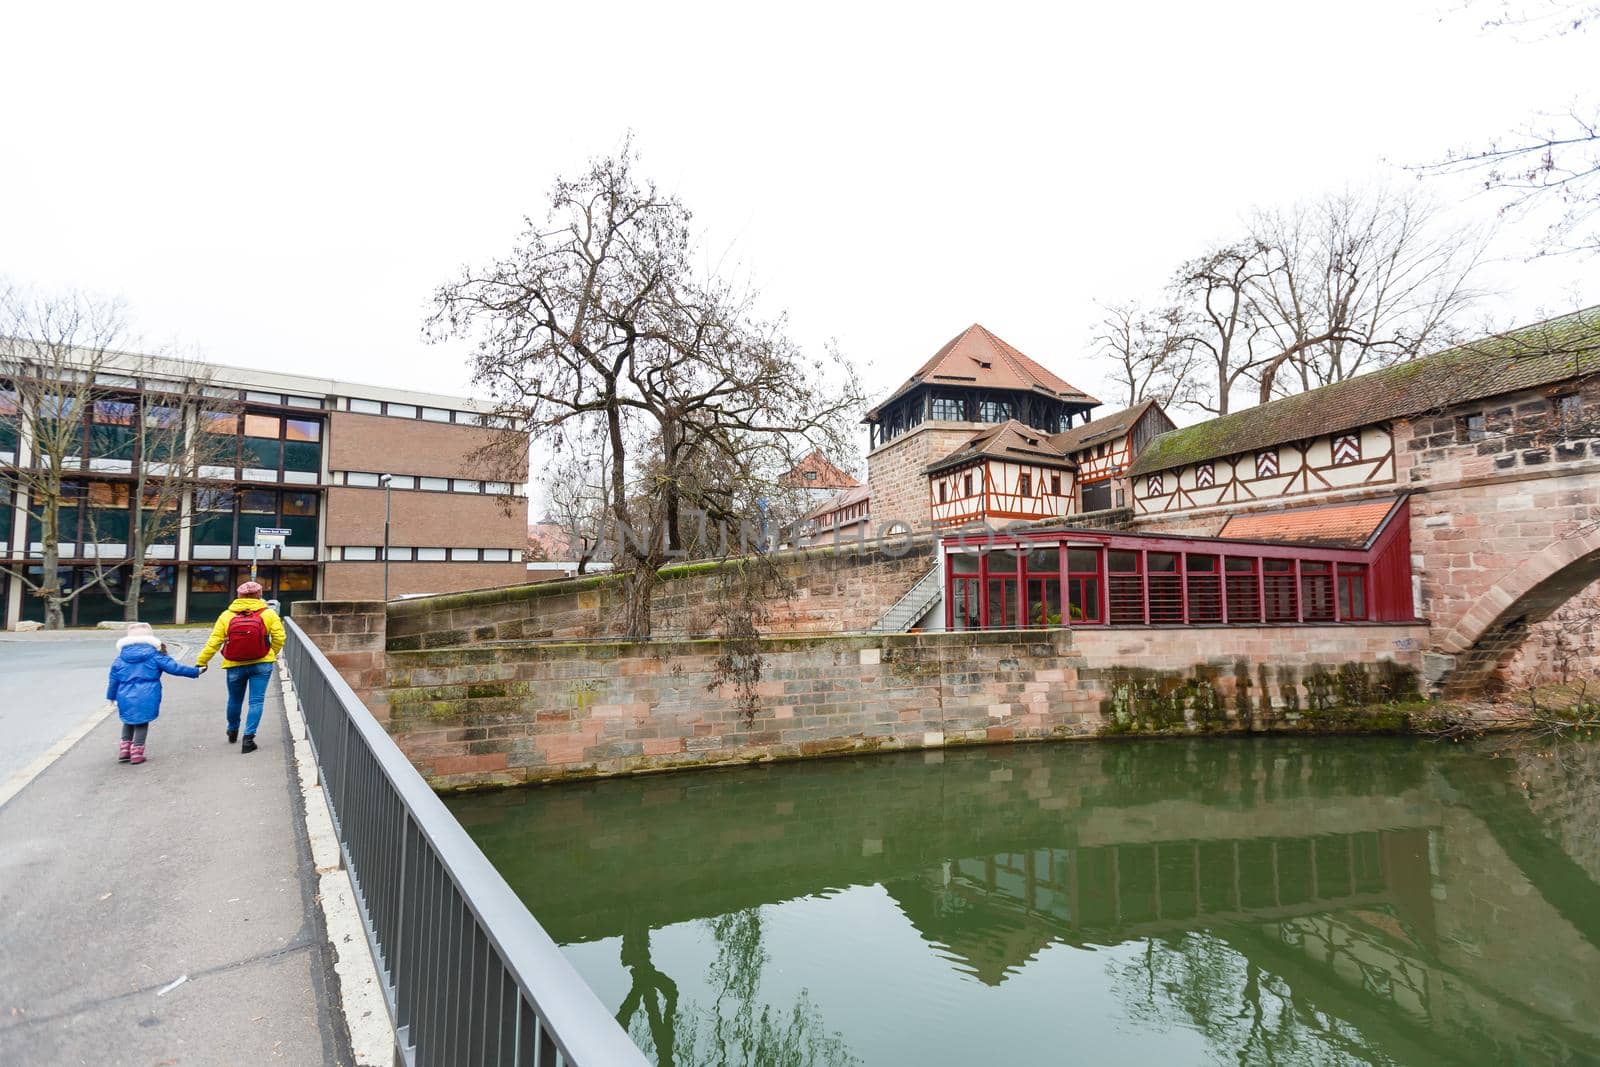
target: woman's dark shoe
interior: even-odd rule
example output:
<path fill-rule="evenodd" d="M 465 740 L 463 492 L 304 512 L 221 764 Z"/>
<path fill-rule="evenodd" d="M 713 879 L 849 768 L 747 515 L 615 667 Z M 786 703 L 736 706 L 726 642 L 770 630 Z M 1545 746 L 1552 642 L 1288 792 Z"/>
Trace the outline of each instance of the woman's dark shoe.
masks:
<path fill-rule="evenodd" d="M 228 744 L 232 744 L 236 742 L 238 738 L 238 729 L 228 729 L 226 732 Z"/>
<path fill-rule="evenodd" d="M 257 746 L 253 735 L 245 734 L 240 749 L 241 753 L 248 753 L 256 751 Z"/>

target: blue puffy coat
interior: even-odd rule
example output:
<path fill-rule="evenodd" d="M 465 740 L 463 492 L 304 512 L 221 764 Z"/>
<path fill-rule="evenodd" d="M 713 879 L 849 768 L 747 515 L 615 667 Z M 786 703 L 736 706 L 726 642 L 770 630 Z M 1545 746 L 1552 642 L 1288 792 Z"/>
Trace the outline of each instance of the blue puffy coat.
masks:
<path fill-rule="evenodd" d="M 165 673 L 191 678 L 199 677 L 200 669 L 178 663 L 160 650 L 160 642 L 155 637 L 124 637 L 118 641 L 119 655 L 111 667 L 106 699 L 116 701 L 122 722 L 135 725 L 148 723 L 158 718 L 162 696 L 161 674 Z"/>

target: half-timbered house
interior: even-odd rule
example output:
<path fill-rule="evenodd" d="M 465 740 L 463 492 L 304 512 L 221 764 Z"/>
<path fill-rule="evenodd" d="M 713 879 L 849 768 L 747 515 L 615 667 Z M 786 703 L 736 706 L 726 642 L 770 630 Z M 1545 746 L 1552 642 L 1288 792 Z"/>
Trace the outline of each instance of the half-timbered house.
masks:
<path fill-rule="evenodd" d="M 1078 488 L 1077 512 L 1090 512 L 1126 507 L 1128 483 L 1126 473 L 1133 461 L 1151 441 L 1176 426 L 1156 401 L 1148 399 L 1129 407 L 1052 436 L 1049 442 L 1075 465 Z"/>

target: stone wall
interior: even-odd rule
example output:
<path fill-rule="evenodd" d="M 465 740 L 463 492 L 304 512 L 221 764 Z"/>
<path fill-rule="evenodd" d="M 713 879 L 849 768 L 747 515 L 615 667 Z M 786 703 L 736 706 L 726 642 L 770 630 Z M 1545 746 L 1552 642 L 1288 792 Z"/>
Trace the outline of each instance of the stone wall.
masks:
<path fill-rule="evenodd" d="M 484 641 L 589 638 L 622 634 L 622 577 L 606 575 L 397 602 L 389 605 L 388 637 L 390 650 L 401 651 L 466 645 Z M 762 631 L 770 633 L 836 633 L 867 629 L 935 564 L 936 551 L 932 541 L 823 545 L 777 556 L 779 574 L 790 587 L 788 595 L 773 595 Z M 717 562 L 666 567 L 653 597 L 653 633 L 663 637 L 708 635 L 717 631 L 712 609 L 721 592 Z"/>
<path fill-rule="evenodd" d="M 385 603 L 381 601 L 301 601 L 291 605 L 289 615 L 325 654 L 331 664 L 352 687 L 356 694 L 380 722 L 388 723 L 388 694 L 385 669 Z"/>
<path fill-rule="evenodd" d="M 871 452 L 868 459 L 872 530 L 881 532 L 887 524 L 898 521 L 919 532 L 931 528 L 931 505 L 927 466 L 947 456 L 967 441 L 976 432 L 988 427 L 985 423 L 927 422 Z"/>
<path fill-rule="evenodd" d="M 437 788 L 470 787 L 875 750 L 1106 735 L 1290 728 L 1367 728 L 1398 725 L 1391 712 L 1373 717 L 1353 705 L 1403 700 L 1412 696 L 1422 627 L 1373 625 L 1105 632 L 1054 630 L 766 638 L 760 643 L 761 675 L 748 689 L 720 680 L 719 661 L 734 651 L 718 641 L 503 643 L 466 648 L 388 652 L 390 732 Z"/>

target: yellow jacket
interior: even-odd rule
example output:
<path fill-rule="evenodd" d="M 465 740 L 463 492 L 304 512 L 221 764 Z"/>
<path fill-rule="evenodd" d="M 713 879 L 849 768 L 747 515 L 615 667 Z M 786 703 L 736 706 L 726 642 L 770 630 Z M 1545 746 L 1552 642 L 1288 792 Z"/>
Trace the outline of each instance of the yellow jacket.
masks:
<path fill-rule="evenodd" d="M 270 641 L 270 647 L 266 655 L 258 659 L 236 662 L 223 658 L 222 665 L 224 669 L 264 662 L 274 662 L 286 639 L 286 632 L 280 617 L 262 599 L 241 597 L 234 600 L 230 605 L 216 620 L 207 643 L 196 659 L 196 666 L 205 667 L 221 649 L 226 639 L 229 622 L 241 611 L 258 611 L 267 629 Z"/>

